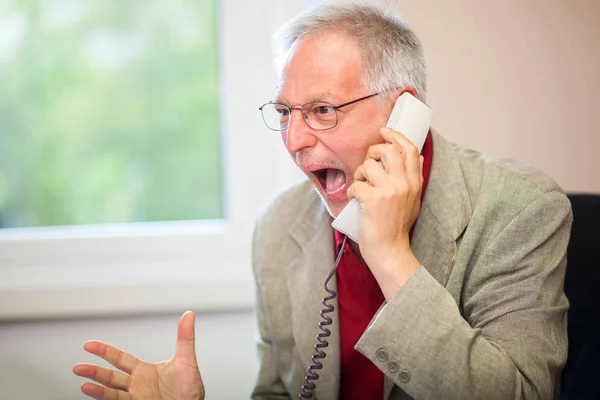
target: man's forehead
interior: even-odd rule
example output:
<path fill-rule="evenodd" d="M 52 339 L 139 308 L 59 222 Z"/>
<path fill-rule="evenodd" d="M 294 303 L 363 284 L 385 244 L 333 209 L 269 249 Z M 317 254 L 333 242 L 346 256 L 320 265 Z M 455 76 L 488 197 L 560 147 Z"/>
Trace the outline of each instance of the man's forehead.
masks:
<path fill-rule="evenodd" d="M 294 46 L 293 52 L 281 72 L 275 97 L 283 101 L 298 102 L 306 102 L 318 100 L 333 102 L 346 99 L 345 93 L 358 90 L 362 87 L 363 65 L 360 49 L 356 41 L 350 40 L 346 35 L 336 34 L 324 34 L 322 35 L 309 35 Z"/>

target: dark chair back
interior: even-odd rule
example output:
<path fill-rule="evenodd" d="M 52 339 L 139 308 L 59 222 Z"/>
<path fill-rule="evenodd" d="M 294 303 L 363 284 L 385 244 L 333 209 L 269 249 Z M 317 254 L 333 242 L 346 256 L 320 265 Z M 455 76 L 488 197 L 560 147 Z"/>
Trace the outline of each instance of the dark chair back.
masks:
<path fill-rule="evenodd" d="M 574 218 L 570 240 L 567 252 L 567 264 L 564 291 L 570 303 L 568 314 L 568 338 L 569 346 L 567 363 L 562 373 L 561 386 L 561 400 L 572 400 L 600 399 L 600 195 L 568 194 L 572 205 Z"/>

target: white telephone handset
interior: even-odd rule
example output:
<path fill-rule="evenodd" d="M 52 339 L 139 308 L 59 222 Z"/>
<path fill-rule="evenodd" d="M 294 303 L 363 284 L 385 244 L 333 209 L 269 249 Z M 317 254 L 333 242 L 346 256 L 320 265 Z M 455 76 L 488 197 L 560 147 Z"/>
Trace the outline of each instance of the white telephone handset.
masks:
<path fill-rule="evenodd" d="M 414 143 L 421 152 L 431 124 L 433 112 L 430 108 L 407 92 L 399 96 L 394 106 L 386 126 L 401 133 Z M 358 236 L 361 214 L 360 202 L 353 197 L 346 206 L 332 223 L 332 227 L 345 234 L 351 239 L 358 243 Z"/>

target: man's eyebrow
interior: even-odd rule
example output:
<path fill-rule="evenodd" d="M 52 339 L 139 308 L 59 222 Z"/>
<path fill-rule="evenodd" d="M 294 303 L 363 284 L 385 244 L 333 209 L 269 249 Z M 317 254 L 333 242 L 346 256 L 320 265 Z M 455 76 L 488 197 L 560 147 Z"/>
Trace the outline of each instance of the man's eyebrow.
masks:
<path fill-rule="evenodd" d="M 329 102 L 334 100 L 335 97 L 331 92 L 325 91 L 326 92 L 322 92 L 313 97 L 311 101 L 325 101 Z"/>
<path fill-rule="evenodd" d="M 326 91 L 313 95 L 306 103 L 319 101 L 322 102 L 330 102 L 334 101 L 335 96 L 330 92 Z M 276 95 L 272 101 L 273 102 L 285 104 L 287 105 L 288 103 L 281 99 L 279 96 L 280 93 L 276 93 Z"/>

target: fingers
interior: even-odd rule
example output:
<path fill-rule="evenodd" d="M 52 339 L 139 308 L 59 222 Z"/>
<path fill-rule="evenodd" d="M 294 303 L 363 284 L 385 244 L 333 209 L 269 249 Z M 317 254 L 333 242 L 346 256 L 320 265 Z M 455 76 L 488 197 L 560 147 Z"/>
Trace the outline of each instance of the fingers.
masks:
<path fill-rule="evenodd" d="M 381 128 L 381 134 L 387 143 L 371 146 L 368 150 L 365 161 L 358 167 L 354 174 L 355 181 L 367 181 L 370 186 L 382 186 L 391 181 L 398 187 L 408 185 L 420 193 L 420 189 L 423 182 L 422 168 L 423 170 L 423 158 L 419 153 L 418 149 L 410 140 L 400 133 L 387 128 Z M 348 197 L 356 197 L 360 196 L 361 191 L 369 188 L 359 185 L 360 187 L 353 190 L 349 190 Z M 378 165 L 377 161 L 382 161 L 383 167 Z M 358 193 L 354 192 L 358 189 Z"/>
<path fill-rule="evenodd" d="M 393 139 L 390 135 L 390 139 L 387 143 L 375 145 L 369 147 L 365 160 L 362 165 L 358 167 L 354 174 L 355 180 L 368 180 L 374 187 L 385 183 L 385 179 L 390 179 L 397 184 L 407 181 L 407 165 L 408 161 L 405 154 L 407 151 L 397 141 L 392 142 Z M 375 161 L 380 161 L 384 167 L 378 168 Z M 401 136 L 398 132 L 393 132 L 397 135 Z M 387 174 L 381 174 L 384 170 Z M 418 183 L 418 176 L 415 181 Z"/>
<path fill-rule="evenodd" d="M 129 376 L 118 371 L 91 364 L 78 364 L 73 367 L 73 373 L 76 375 L 93 380 L 110 388 L 123 390 L 127 391 L 129 387 Z"/>
<path fill-rule="evenodd" d="M 396 145 L 401 148 L 404 154 L 409 157 L 418 159 L 419 151 L 415 144 L 402 134 L 389 128 L 385 127 L 381 128 L 380 132 L 382 136 L 387 142 L 392 143 Z"/>
<path fill-rule="evenodd" d="M 383 166 L 373 159 L 367 159 L 362 165 L 358 167 L 354 174 L 354 179 L 360 181 L 368 181 L 371 185 L 375 186 L 382 185 L 388 178 L 384 170 Z"/>
<path fill-rule="evenodd" d="M 88 396 L 98 400 L 133 400 L 129 393 L 119 390 L 111 388 L 104 387 L 91 383 L 85 382 L 81 387 L 81 391 Z"/>
<path fill-rule="evenodd" d="M 76 375 L 91 379 L 105 386 L 102 386 L 91 383 L 84 383 L 81 388 L 82 392 L 90 397 L 100 400 L 131 400 L 130 395 L 124 390 L 128 390 L 129 384 L 129 376 L 117 371 L 111 370 L 100 366 L 89 364 L 79 364 L 74 366 L 73 371 Z M 89 352 L 105 360 L 117 368 L 130 374 L 132 373 L 135 367 L 140 362 L 137 358 L 123 351 L 105 343 L 97 341 L 89 341 L 84 344 L 84 349 Z"/>
<path fill-rule="evenodd" d="M 368 150 L 366 158 L 367 159 L 381 160 L 387 173 L 402 173 L 405 169 L 405 158 L 401 148 L 394 144 L 387 143 L 371 146 Z"/>
<path fill-rule="evenodd" d="M 178 361 L 195 368 L 197 368 L 195 349 L 195 316 L 193 312 L 189 311 L 184 313 L 179 323 L 178 327 L 177 340 L 174 358 L 178 359 Z"/>
<path fill-rule="evenodd" d="M 421 167 L 420 154 L 418 148 L 410 140 L 400 133 L 388 128 L 381 128 L 381 136 L 388 142 L 392 143 L 401 151 L 404 158 L 404 164 L 406 172 L 406 177 L 410 180 L 412 184 L 419 184 L 421 177 Z"/>
<path fill-rule="evenodd" d="M 140 361 L 134 356 L 106 343 L 98 341 L 89 341 L 84 344 L 84 349 L 90 353 L 95 355 L 105 360 L 117 368 L 129 374 L 131 374 L 135 367 Z"/>

